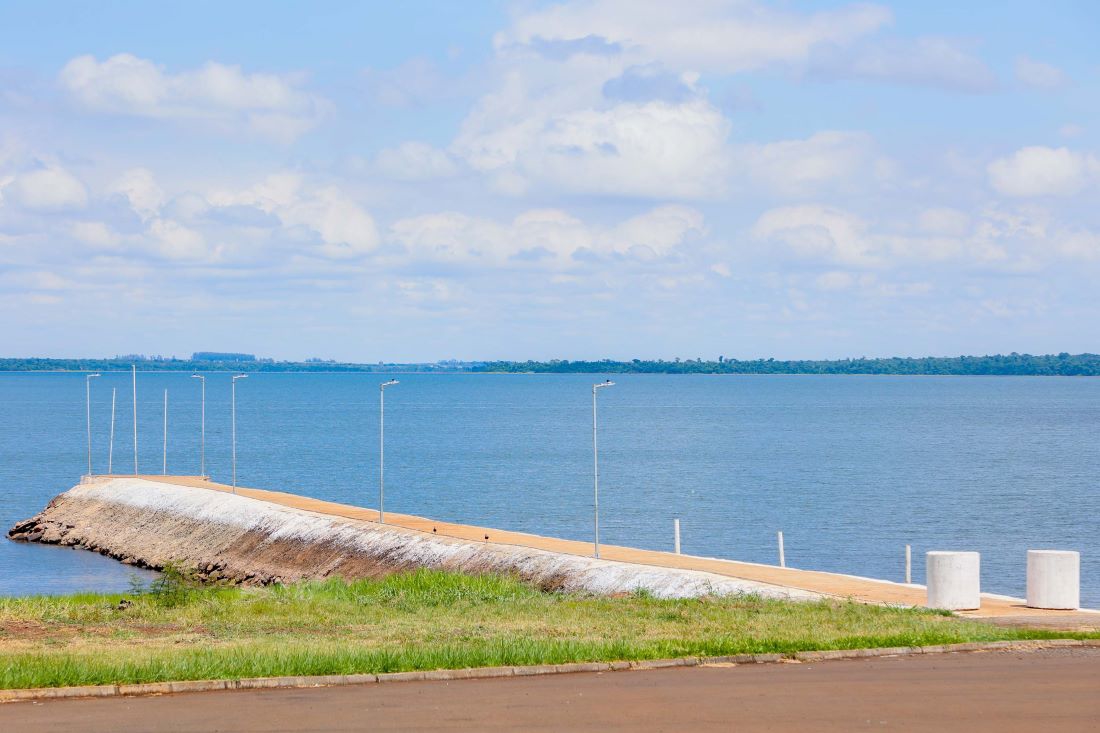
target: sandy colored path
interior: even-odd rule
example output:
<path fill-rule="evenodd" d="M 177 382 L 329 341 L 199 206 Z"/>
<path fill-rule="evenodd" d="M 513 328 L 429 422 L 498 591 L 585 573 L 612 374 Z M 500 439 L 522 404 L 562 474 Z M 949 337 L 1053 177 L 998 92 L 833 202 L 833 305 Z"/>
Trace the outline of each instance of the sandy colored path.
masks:
<path fill-rule="evenodd" d="M 818 592 L 868 603 L 882 603 L 921 606 L 926 601 L 924 587 L 818 571 L 804 570 L 608 545 L 601 545 L 601 558 L 650 565 L 704 571 L 737 578 Z M 386 523 L 420 531 L 470 540 L 483 541 L 528 547 L 581 556 L 591 556 L 593 544 L 504 530 L 443 522 L 415 516 L 386 512 Z M 1100 612 L 1049 611 L 1025 608 L 1020 600 L 984 595 L 980 611 L 960 613 L 964 616 L 990 619 L 1002 624 L 1037 626 L 1054 629 L 1085 630 L 1100 630 Z M 238 487 L 236 493 L 253 498 L 319 513 L 372 522 L 378 522 L 377 510 L 319 500 L 296 494 L 252 488 Z M 216 491 L 231 491 L 232 487 L 197 477 L 148 475 L 139 478 Z"/>
<path fill-rule="evenodd" d="M 199 693 L 157 697 L 68 700 L 0 705 L 0 730 L 112 733 L 171 731 L 360 731 L 364 730 L 595 731 L 833 731 L 890 730 L 983 733 L 1096 731 L 1100 726 L 1100 648 L 970 653 L 805 663 L 576 674 L 446 682 L 399 682 L 350 687 Z"/>

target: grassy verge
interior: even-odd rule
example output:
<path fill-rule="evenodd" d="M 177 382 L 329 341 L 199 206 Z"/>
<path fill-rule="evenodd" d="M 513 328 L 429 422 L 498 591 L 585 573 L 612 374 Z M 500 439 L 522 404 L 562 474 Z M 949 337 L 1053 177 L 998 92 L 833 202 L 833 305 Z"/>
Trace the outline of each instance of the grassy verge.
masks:
<path fill-rule="evenodd" d="M 791 603 L 750 596 L 661 601 L 640 592 L 620 599 L 544 593 L 506 576 L 472 577 L 426 570 L 372 581 L 345 582 L 338 580 L 259 589 L 197 588 L 178 582 L 126 596 L 88 595 L 0 599 L 0 688 L 15 688 L 263 676 L 362 673 L 504 665 L 645 659 L 682 656 L 923 645 L 963 642 L 1085 636 L 995 627 L 922 610 L 881 608 L 846 602 Z"/>

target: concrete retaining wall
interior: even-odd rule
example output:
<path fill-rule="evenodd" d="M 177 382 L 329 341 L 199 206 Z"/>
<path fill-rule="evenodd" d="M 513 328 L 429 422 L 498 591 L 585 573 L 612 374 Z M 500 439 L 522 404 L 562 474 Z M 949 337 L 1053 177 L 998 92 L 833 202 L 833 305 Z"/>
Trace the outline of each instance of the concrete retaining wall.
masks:
<path fill-rule="evenodd" d="M 708 573 L 602 560 L 522 547 L 457 539 L 392 526 L 325 515 L 222 492 L 138 479 L 115 478 L 79 485 L 56 497 L 42 513 L 11 528 L 11 539 L 62 545 L 99 552 L 129 564 L 158 569 L 171 561 L 199 571 L 204 577 L 248 584 L 261 584 L 338 576 L 348 578 L 379 577 L 399 570 L 434 568 L 469 573 L 513 573 L 547 590 L 612 594 L 644 589 L 660 597 L 689 597 L 710 594 L 754 593 L 767 597 L 811 601 L 821 594 Z"/>

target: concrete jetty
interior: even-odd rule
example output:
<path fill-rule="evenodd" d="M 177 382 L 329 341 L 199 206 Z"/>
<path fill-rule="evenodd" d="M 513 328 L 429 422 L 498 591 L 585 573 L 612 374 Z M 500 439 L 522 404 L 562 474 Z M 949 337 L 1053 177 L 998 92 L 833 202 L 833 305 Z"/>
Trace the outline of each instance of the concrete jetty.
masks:
<path fill-rule="evenodd" d="M 830 597 L 901 606 L 923 606 L 924 587 L 853 576 L 606 545 L 601 545 L 601 559 L 592 558 L 592 544 L 386 512 L 386 524 L 380 524 L 377 510 L 324 501 L 290 493 L 229 486 L 198 477 L 178 476 L 108 476 L 91 478 L 55 498 L 40 514 L 11 528 L 10 538 L 92 549 L 130 564 L 157 568 L 172 560 L 210 577 L 257 584 L 341 575 L 348 578 L 375 577 L 399 570 L 427 567 L 467 572 L 511 572 L 546 589 L 612 594 L 644 589 L 663 597 L 686 597 L 712 593 L 756 593 L 767 597 L 806 600 Z M 1083 630 L 1100 628 L 1100 611 L 1046 611 L 1024 607 L 1024 600 L 983 593 L 980 609 L 959 614 L 1006 624 Z"/>

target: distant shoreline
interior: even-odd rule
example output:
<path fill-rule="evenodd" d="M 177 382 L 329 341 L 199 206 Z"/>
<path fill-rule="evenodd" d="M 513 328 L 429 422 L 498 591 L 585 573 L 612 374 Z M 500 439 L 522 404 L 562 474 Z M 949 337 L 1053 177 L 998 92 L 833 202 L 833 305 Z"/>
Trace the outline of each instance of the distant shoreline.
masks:
<path fill-rule="evenodd" d="M 386 363 L 368 364 L 315 361 L 300 362 L 251 359 L 238 361 L 161 358 L 63 359 L 27 358 L 0 358 L 0 373 L 48 373 L 129 372 L 133 363 L 142 372 L 204 372 L 351 374 L 359 373 L 452 374 L 679 374 L 746 376 L 765 375 L 966 376 L 1100 376 L 1100 355 L 1090 353 L 1035 355 L 1013 353 L 1006 355 L 819 360 L 741 360 L 720 358 L 712 361 L 692 360 L 571 361 L 567 360 L 533 361 L 452 361 L 429 363 Z"/>

